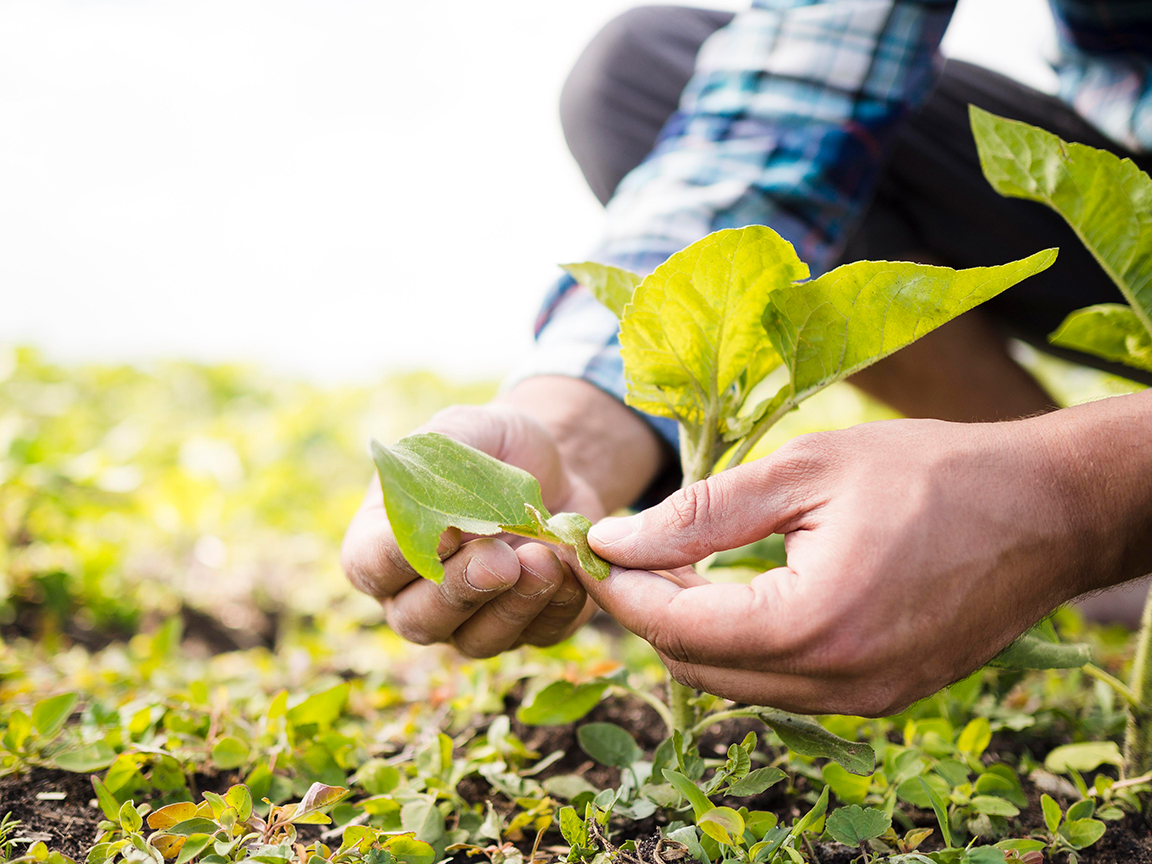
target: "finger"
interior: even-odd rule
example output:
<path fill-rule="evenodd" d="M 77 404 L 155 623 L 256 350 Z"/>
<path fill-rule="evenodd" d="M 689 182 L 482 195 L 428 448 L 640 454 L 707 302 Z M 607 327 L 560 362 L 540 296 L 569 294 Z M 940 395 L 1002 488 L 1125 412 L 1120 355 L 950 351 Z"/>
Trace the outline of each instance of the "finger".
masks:
<path fill-rule="evenodd" d="M 447 641 L 458 628 L 484 605 L 515 585 L 521 574 L 520 564 L 515 551 L 502 541 L 492 538 L 482 538 L 464 544 L 457 553 L 444 562 L 445 574 L 440 585 L 425 579 L 413 580 L 386 603 L 386 615 L 389 626 L 401 636 L 418 644 Z"/>
<path fill-rule="evenodd" d="M 653 572 L 615 568 L 603 583 L 589 578 L 582 581 L 591 598 L 622 625 L 651 643 L 658 651 L 681 663 L 713 665 L 790 674 L 807 671 L 809 647 L 817 640 L 826 636 L 824 611 L 831 605 L 827 599 L 813 598 L 797 575 L 785 566 L 755 577 L 749 584 L 707 583 L 684 587 Z"/>
<path fill-rule="evenodd" d="M 567 638 L 596 612 L 596 605 L 588 600 L 587 593 L 577 577 L 571 563 L 558 556 L 562 569 L 563 577 L 560 584 L 552 595 L 548 604 L 524 630 L 520 643 L 540 646 L 553 645 Z"/>
<path fill-rule="evenodd" d="M 795 529 L 799 517 L 819 504 L 812 488 L 813 475 L 823 469 L 818 455 L 810 445 L 786 447 L 763 459 L 728 470 L 681 489 L 656 506 L 634 516 L 600 520 L 588 534 L 593 550 L 613 563 L 629 568 L 666 569 L 695 564 L 710 554 L 750 543 L 776 532 Z"/>
<path fill-rule="evenodd" d="M 895 680 L 824 677 L 757 672 L 696 664 L 686 664 L 662 655 L 672 677 L 686 686 L 744 704 L 768 706 L 800 714 L 840 714 L 871 717 L 887 716 L 900 712 L 917 699 L 932 692 L 912 693 Z"/>
<path fill-rule="evenodd" d="M 517 549 L 521 574 L 515 584 L 485 604 L 456 630 L 453 636 L 453 642 L 461 653 L 473 658 L 490 657 L 509 649 L 519 642 L 528 626 L 546 609 L 564 581 L 567 568 L 548 547 L 535 543 Z"/>
<path fill-rule="evenodd" d="M 420 577 L 404 558 L 397 545 L 383 506 L 378 477 L 370 487 L 364 503 L 353 518 L 345 535 L 341 551 L 341 564 L 350 582 L 359 590 L 381 600 L 392 596 Z M 438 551 L 441 558 L 446 559 L 458 550 L 462 542 L 460 530 L 451 528 L 442 535 Z"/>

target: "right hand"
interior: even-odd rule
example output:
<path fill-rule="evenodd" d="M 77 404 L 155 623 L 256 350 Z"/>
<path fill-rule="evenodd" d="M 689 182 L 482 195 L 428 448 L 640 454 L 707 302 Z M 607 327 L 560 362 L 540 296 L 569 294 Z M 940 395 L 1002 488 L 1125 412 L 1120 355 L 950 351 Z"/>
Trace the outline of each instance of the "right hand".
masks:
<path fill-rule="evenodd" d="M 488 657 L 523 644 L 549 645 L 565 639 L 596 611 L 569 563 L 549 546 L 514 536 L 476 537 L 451 528 L 442 535 L 440 550 L 446 574 L 439 585 L 419 576 L 403 558 L 388 523 L 379 478 L 374 477 L 362 504 L 347 530 L 342 547 L 342 565 L 352 585 L 382 602 L 389 626 L 402 637 L 419 644 L 449 641 L 468 657 Z M 605 515 L 604 506 L 589 484 L 565 465 L 551 433 L 529 414 L 511 405 L 493 404 L 482 406 L 459 406 L 442 411 L 418 431 L 443 433 L 534 475 L 541 484 L 544 502 L 551 512 L 579 512 L 594 522 Z"/>

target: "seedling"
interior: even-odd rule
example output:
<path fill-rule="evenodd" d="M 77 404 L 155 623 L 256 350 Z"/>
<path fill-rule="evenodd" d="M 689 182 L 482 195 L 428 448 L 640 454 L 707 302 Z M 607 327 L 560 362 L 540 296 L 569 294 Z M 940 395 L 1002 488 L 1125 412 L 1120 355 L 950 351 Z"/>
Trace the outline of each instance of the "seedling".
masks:
<path fill-rule="evenodd" d="M 1067 142 L 1033 126 L 999 117 L 971 106 L 970 113 L 984 175 L 1000 195 L 1042 202 L 1062 216 L 1120 290 L 1128 304 L 1101 304 L 1072 312 L 1049 339 L 1055 344 L 1092 354 L 1145 371 L 1152 371 L 1152 180 L 1130 160 L 1084 145 Z M 1085 669 L 1113 687 L 1129 704 L 1123 768 L 1129 777 L 1152 771 L 1152 598 L 1143 611 L 1129 686 L 1093 666 Z"/>

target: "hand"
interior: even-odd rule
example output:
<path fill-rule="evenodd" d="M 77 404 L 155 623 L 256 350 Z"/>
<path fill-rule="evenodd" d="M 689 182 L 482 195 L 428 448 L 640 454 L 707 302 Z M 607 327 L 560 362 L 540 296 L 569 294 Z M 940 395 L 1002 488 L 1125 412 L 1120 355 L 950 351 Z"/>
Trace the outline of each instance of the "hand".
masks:
<path fill-rule="evenodd" d="M 510 535 L 476 538 L 451 528 L 440 541 L 446 576 L 439 585 L 421 577 L 406 563 L 395 542 L 385 513 L 379 478 L 375 477 L 344 538 L 341 564 L 353 585 L 383 602 L 389 624 L 400 636 L 422 645 L 446 640 L 470 657 L 488 657 L 521 644 L 550 645 L 567 637 L 595 610 L 569 564 L 546 545 Z M 461 406 L 441 412 L 419 431 L 444 433 L 533 474 L 540 481 L 545 505 L 553 512 L 576 511 L 594 520 L 604 516 L 604 506 L 589 484 L 566 468 L 551 432 L 525 412 L 511 405 Z"/>
<path fill-rule="evenodd" d="M 925 420 L 888 421 L 799 438 L 767 457 L 712 477 L 631 518 L 603 520 L 589 534 L 593 549 L 618 567 L 603 584 L 584 579 L 589 593 L 604 610 L 655 646 L 677 681 L 730 699 L 808 713 L 891 714 L 975 670 L 1051 609 L 1084 591 L 1142 574 L 1151 568 L 1147 439 L 1152 429 L 1152 402 L 1139 394 L 1015 423 L 957 424 Z M 755 577 L 749 585 L 709 583 L 697 574 L 678 571 L 674 580 L 647 571 L 692 565 L 711 553 L 755 541 L 772 533 L 785 533 L 788 564 Z M 1125 502 L 1127 517 L 1106 503 L 1113 498 Z"/>

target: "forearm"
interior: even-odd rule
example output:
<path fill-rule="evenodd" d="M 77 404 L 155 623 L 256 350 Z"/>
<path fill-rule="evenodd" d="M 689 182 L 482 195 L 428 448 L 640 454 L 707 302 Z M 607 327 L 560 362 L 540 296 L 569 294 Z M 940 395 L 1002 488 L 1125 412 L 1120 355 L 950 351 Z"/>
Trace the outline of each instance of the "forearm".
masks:
<path fill-rule="evenodd" d="M 1084 539 L 1079 593 L 1104 588 L 1152 573 L 1152 390 L 1125 396 L 1111 398 L 1063 410 L 1027 422 L 1041 425 L 1051 446 L 1055 467 L 1052 482 L 1053 493 L 1064 497 L 1070 528 Z"/>
<path fill-rule="evenodd" d="M 641 417 L 612 396 L 584 380 L 561 376 L 538 376 L 521 380 L 496 400 L 514 406 L 538 420 L 553 434 L 566 467 L 587 482 L 599 496 L 608 512 L 633 503 L 653 481 L 665 464 L 669 449 Z"/>

